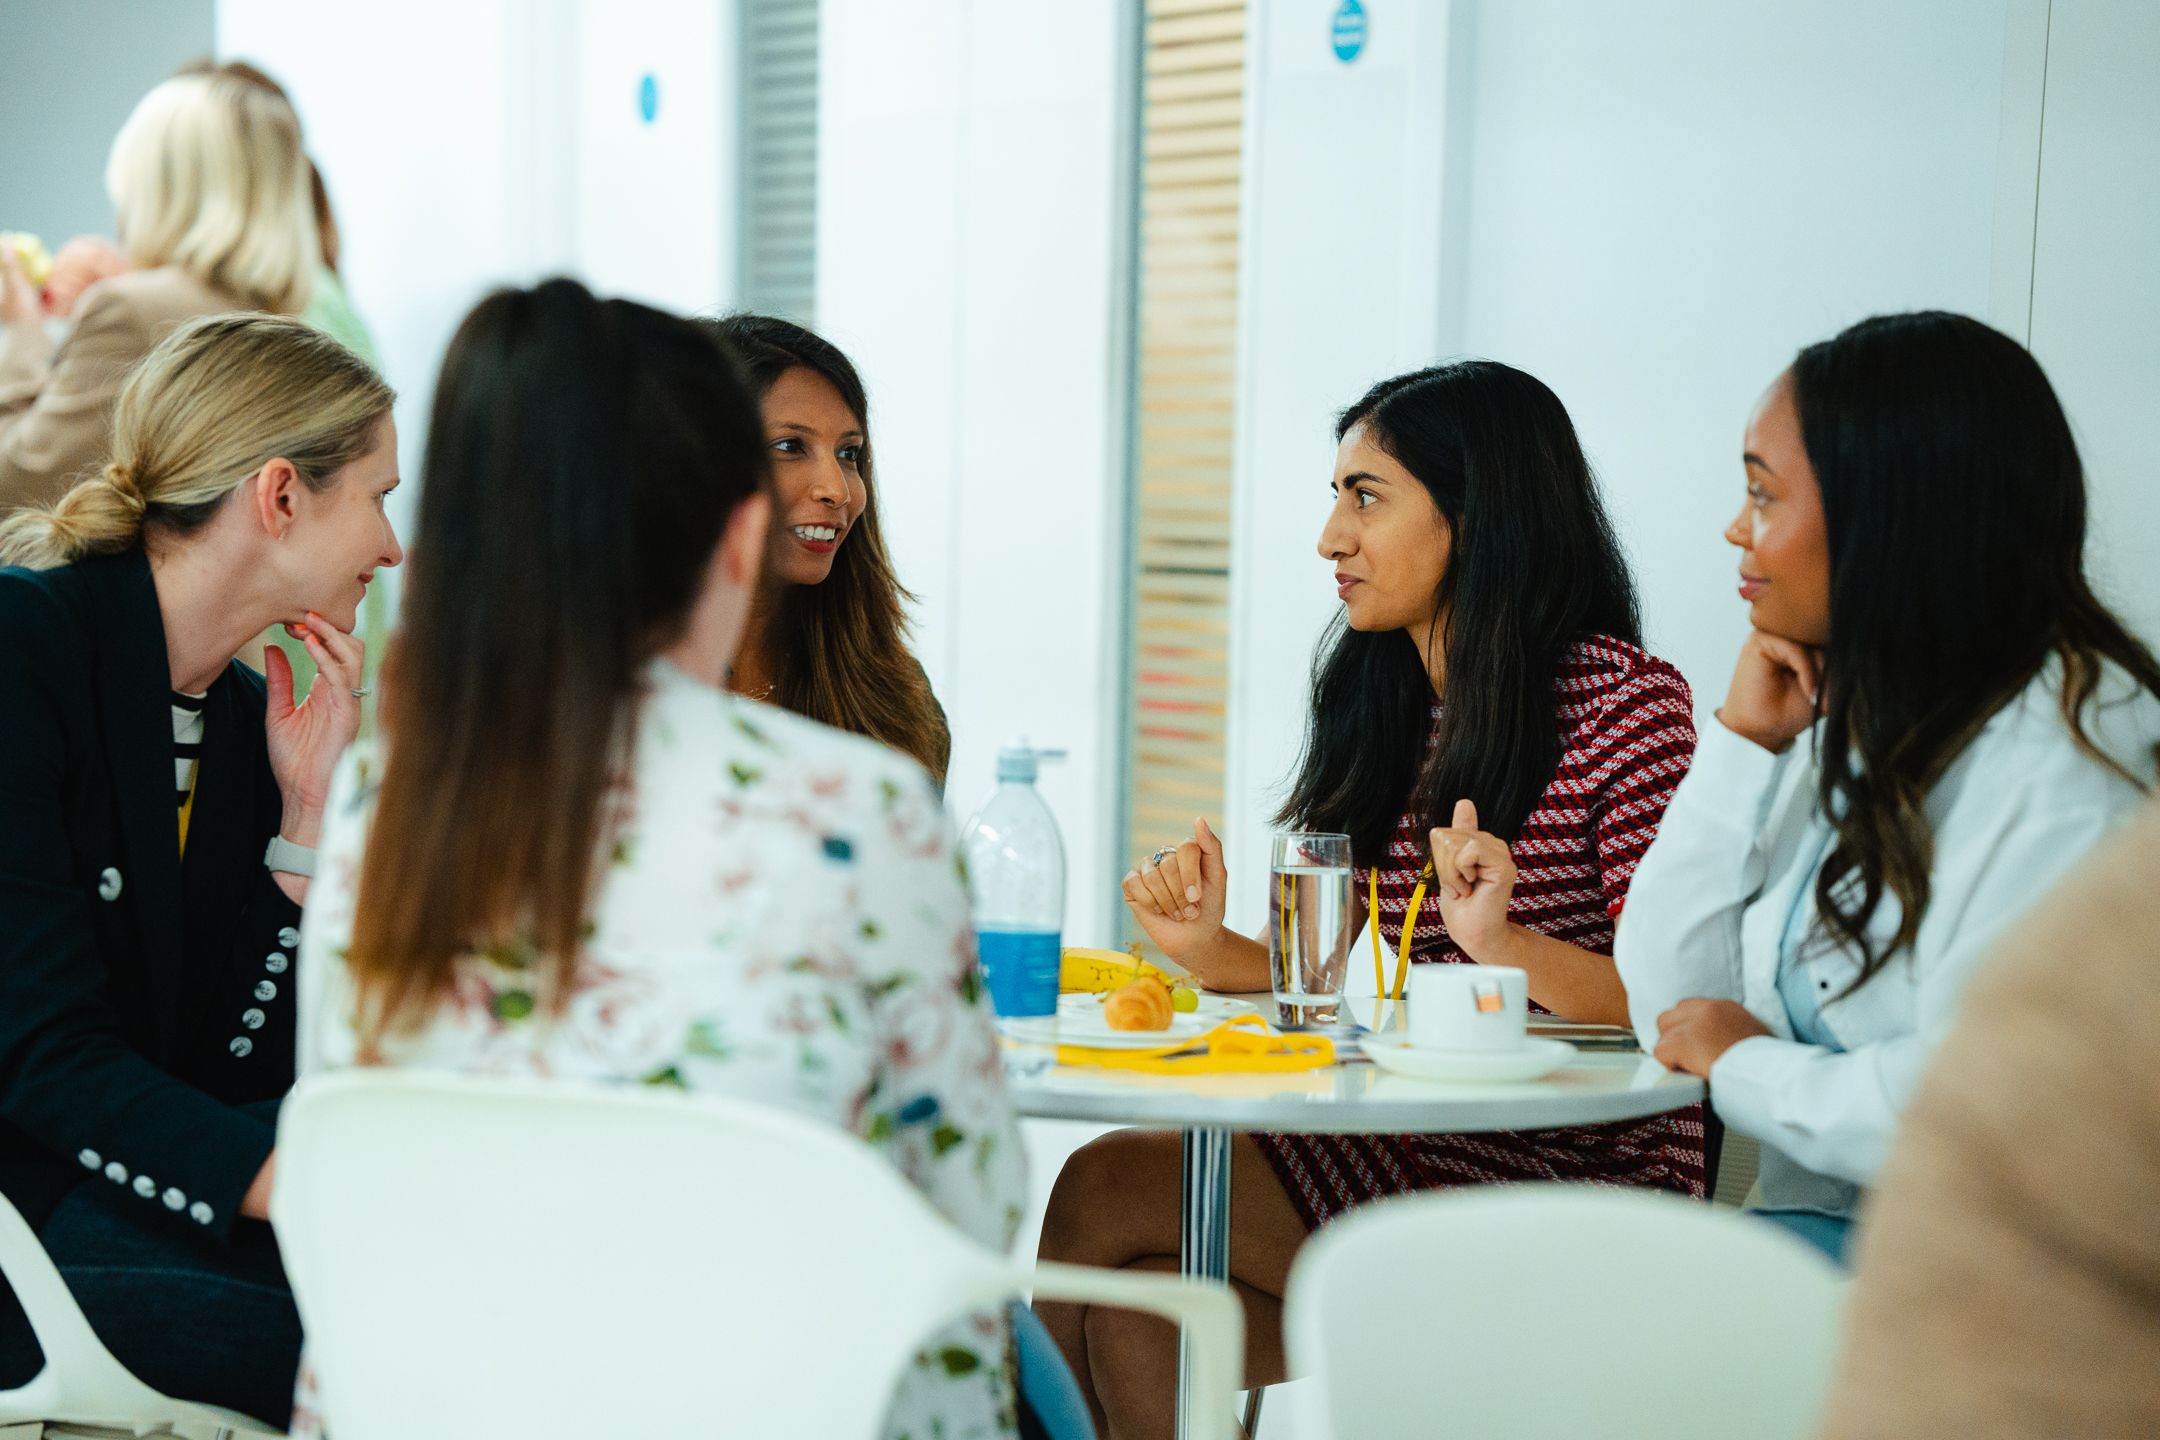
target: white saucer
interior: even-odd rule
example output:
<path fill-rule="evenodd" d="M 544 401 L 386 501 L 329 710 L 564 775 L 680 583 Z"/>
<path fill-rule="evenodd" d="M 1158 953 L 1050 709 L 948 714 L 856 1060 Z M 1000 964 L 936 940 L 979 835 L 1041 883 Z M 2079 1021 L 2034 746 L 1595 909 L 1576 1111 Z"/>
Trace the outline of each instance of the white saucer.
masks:
<path fill-rule="evenodd" d="M 1361 1037 L 1360 1048 L 1380 1068 L 1420 1079 L 1471 1082 L 1520 1082 L 1539 1079 L 1577 1056 L 1576 1048 L 1564 1041 L 1527 1037 L 1520 1047 L 1503 1051 L 1444 1050 L 1414 1046 L 1405 1035 L 1376 1033 Z"/>

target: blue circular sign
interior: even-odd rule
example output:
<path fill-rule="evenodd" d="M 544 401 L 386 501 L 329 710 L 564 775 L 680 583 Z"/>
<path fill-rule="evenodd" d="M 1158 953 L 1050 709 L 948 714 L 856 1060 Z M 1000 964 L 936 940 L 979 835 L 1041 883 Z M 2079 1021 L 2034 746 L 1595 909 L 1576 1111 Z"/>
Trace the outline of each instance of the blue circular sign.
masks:
<path fill-rule="evenodd" d="M 1366 12 L 1359 0 L 1343 0 L 1334 13 L 1332 24 L 1332 47 L 1337 58 L 1344 63 L 1352 62 L 1363 52 L 1368 36 L 1368 21 Z"/>
<path fill-rule="evenodd" d="M 650 124 L 655 120 L 658 106 L 658 91 L 656 76 L 649 72 L 641 77 L 638 88 L 638 106 L 640 117 L 644 123 Z"/>

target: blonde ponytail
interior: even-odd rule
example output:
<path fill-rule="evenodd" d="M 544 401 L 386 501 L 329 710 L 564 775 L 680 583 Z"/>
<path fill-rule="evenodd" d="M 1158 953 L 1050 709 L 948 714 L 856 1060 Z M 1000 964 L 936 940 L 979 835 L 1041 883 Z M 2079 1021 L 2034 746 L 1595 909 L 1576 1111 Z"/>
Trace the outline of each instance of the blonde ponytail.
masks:
<path fill-rule="evenodd" d="M 379 421 L 390 412 L 395 395 L 370 366 L 332 339 L 297 320 L 268 314 L 229 314 L 198 320 L 174 332 L 132 371 L 115 406 L 113 457 L 101 473 L 79 483 L 50 507 L 27 509 L 0 525 L 0 564 L 47 569 L 138 545 L 150 529 L 181 537 L 207 524 L 229 495 L 274 459 L 286 459 L 312 490 L 328 490 L 344 467 L 368 453 Z"/>
<path fill-rule="evenodd" d="M 117 462 L 106 467 L 105 473 L 77 485 L 44 512 L 31 511 L 0 525 L 0 563 L 42 570 L 63 565 L 84 554 L 107 553 L 126 548 L 140 533 L 146 504 L 128 472 Z"/>

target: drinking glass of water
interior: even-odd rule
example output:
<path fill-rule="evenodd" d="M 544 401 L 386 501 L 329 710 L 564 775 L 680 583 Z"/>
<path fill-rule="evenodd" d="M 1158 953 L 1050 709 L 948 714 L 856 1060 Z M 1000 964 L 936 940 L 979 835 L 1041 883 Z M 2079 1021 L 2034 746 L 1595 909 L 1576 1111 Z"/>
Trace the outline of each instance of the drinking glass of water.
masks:
<path fill-rule="evenodd" d="M 1340 1024 L 1349 953 L 1354 933 L 1350 839 L 1346 834 L 1291 832 L 1273 836 L 1268 930 L 1272 985 L 1283 1029 L 1329 1027 Z"/>

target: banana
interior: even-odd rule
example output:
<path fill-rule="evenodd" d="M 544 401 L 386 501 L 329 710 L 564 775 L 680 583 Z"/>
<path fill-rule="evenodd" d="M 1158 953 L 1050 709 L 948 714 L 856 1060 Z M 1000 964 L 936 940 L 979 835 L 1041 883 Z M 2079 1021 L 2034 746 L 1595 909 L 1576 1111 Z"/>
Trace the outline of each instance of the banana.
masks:
<path fill-rule="evenodd" d="M 1065 947 L 1061 953 L 1060 990 L 1067 992 L 1108 993 L 1140 977 L 1155 977 L 1174 992 L 1191 984 L 1189 977 L 1169 972 L 1126 951 L 1083 947 Z"/>
<path fill-rule="evenodd" d="M 41 288 L 50 276 L 51 258 L 41 241 L 34 235 L 21 232 L 0 232 L 0 244 L 14 250 L 31 285 Z"/>

